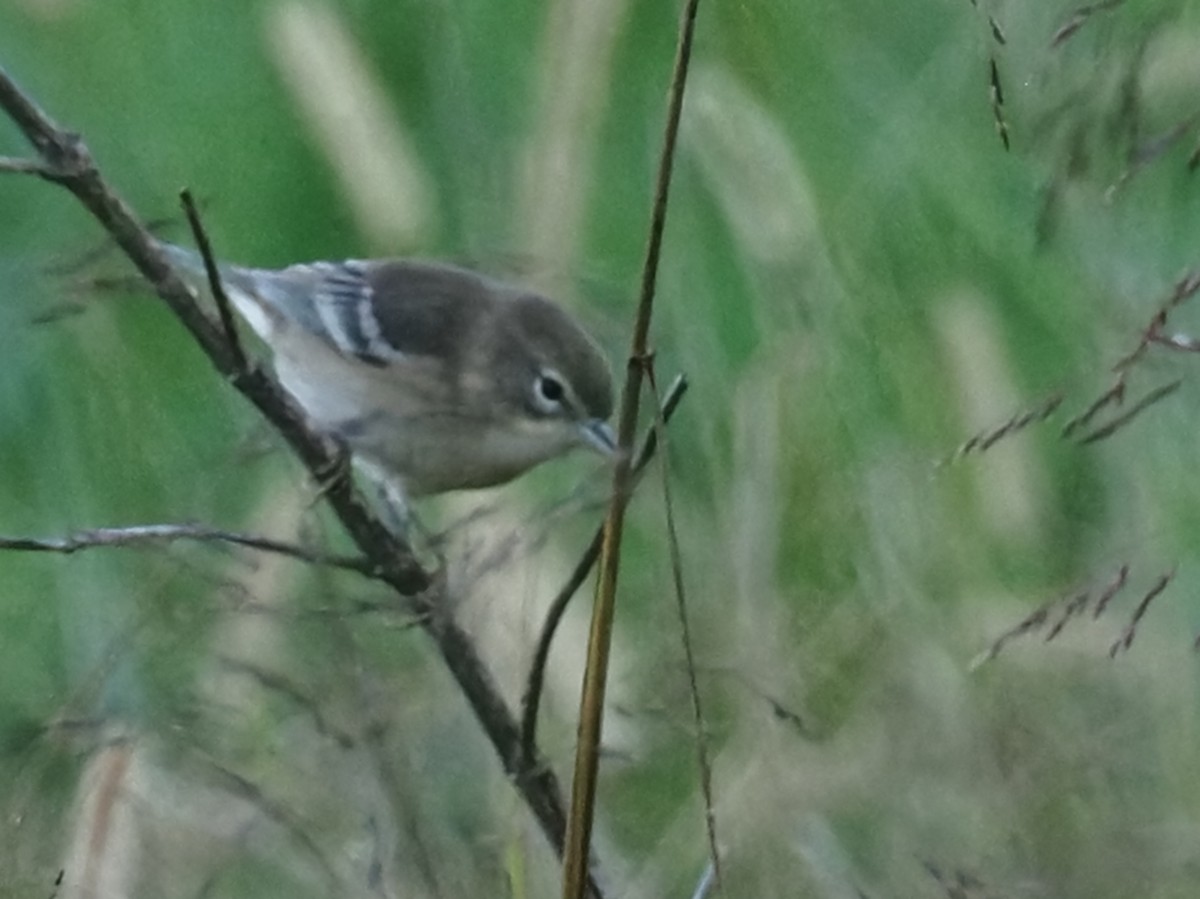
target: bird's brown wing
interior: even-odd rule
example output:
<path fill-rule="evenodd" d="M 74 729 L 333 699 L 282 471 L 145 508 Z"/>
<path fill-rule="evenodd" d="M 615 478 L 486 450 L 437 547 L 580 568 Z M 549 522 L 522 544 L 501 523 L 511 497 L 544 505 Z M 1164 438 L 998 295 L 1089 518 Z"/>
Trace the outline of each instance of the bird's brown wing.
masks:
<path fill-rule="evenodd" d="M 330 342 L 339 351 L 375 365 L 388 365 L 410 356 L 448 360 L 462 350 L 461 335 L 469 329 L 471 322 L 488 313 L 495 301 L 495 290 L 484 277 L 468 270 L 432 262 L 401 260 L 364 261 L 350 260 L 343 262 L 319 262 L 300 264 L 278 271 L 256 270 L 249 272 L 259 299 L 305 330 Z"/>

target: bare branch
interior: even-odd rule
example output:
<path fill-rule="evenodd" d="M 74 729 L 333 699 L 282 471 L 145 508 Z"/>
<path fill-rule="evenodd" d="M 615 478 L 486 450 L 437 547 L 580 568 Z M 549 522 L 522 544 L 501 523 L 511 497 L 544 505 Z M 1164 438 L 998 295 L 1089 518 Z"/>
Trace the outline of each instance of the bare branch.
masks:
<path fill-rule="evenodd" d="M 212 251 L 210 240 L 204 228 L 190 191 L 186 189 L 181 192 L 181 201 L 199 251 L 204 262 L 211 293 L 217 306 L 220 319 L 234 364 L 239 375 L 245 373 L 249 366 L 239 338 L 230 302 L 223 285 L 218 264 Z"/>
<path fill-rule="evenodd" d="M 153 524 L 124 527 L 92 529 L 56 538 L 0 537 L 0 550 L 72 554 L 87 549 L 189 541 L 231 544 L 285 556 L 316 565 L 343 569 L 374 578 L 379 576 L 376 566 L 366 557 L 329 554 L 265 537 L 223 530 L 200 524 Z"/>
<path fill-rule="evenodd" d="M 597 528 L 582 556 L 549 606 L 534 653 L 521 702 L 522 716 L 522 750 L 530 760 L 536 751 L 536 732 L 545 672 L 553 639 L 569 603 L 589 575 L 599 556 L 603 533 L 603 528 Z M 687 390 L 688 383 L 681 374 L 670 385 L 661 407 L 663 422 L 669 422 Z M 658 443 L 658 431 L 653 427 L 647 434 L 634 464 L 634 478 L 638 477 L 654 456 Z"/>

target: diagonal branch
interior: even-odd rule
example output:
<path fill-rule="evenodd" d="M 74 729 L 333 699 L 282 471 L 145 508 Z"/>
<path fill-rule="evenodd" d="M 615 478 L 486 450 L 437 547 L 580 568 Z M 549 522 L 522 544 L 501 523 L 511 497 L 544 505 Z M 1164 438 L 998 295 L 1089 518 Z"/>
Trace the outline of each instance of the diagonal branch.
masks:
<path fill-rule="evenodd" d="M 336 443 L 311 430 L 299 408 L 259 366 L 242 367 L 224 329 L 196 301 L 195 296 L 166 261 L 157 241 L 128 205 L 102 177 L 82 137 L 59 126 L 0 67 L 0 105 L 35 149 L 40 165 L 18 167 L 64 186 L 94 216 L 197 342 L 213 366 L 239 390 L 279 432 L 314 478 L 324 485 L 323 496 L 378 577 L 403 597 L 433 641 L 491 742 L 503 766 L 555 850 L 562 855 L 566 829 L 564 804 L 557 778 L 539 752 L 531 758 L 521 750 L 519 725 L 469 636 L 454 620 L 441 573 L 424 570 L 406 541 L 391 532 L 370 510 L 353 486 Z"/>
<path fill-rule="evenodd" d="M 81 531 L 62 537 L 48 538 L 8 537 L 0 536 L 0 550 L 70 554 L 93 548 L 159 544 L 186 541 L 230 544 L 289 557 L 312 564 L 351 571 L 371 577 L 375 576 L 374 562 L 362 556 L 349 556 L 324 553 L 286 542 L 260 536 L 223 530 L 199 524 L 152 524 Z"/>

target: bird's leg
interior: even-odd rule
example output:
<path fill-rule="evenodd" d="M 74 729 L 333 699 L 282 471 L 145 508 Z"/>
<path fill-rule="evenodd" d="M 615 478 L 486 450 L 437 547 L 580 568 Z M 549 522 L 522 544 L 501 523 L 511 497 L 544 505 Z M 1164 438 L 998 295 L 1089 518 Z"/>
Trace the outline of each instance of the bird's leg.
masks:
<path fill-rule="evenodd" d="M 336 440 L 336 451 L 328 465 L 315 472 L 316 478 L 316 495 L 314 499 L 314 503 L 322 498 L 331 489 L 339 484 L 348 482 L 351 475 L 353 458 L 348 446 L 342 440 Z"/>

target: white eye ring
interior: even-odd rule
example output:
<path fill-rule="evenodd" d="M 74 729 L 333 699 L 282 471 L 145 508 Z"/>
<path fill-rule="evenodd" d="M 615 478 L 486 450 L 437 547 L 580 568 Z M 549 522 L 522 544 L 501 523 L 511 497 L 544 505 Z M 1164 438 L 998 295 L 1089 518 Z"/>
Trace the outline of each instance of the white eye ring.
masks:
<path fill-rule="evenodd" d="M 539 373 L 535 380 L 533 395 L 535 405 L 541 411 L 548 414 L 561 411 L 567 392 L 566 388 L 561 378 L 555 371 L 546 370 Z"/>

